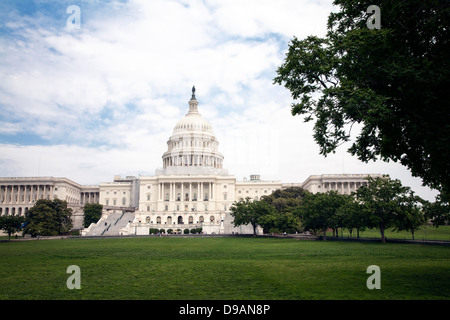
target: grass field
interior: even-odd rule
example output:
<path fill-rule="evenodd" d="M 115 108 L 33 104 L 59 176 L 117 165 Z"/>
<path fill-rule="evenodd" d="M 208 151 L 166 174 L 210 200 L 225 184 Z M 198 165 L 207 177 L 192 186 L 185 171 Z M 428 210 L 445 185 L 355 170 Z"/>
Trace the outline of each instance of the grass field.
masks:
<path fill-rule="evenodd" d="M 450 226 L 442 226 L 436 227 L 428 226 L 424 226 L 420 228 L 422 229 L 416 231 L 414 235 L 414 240 L 443 240 L 450 241 Z M 410 232 L 404 231 L 399 232 L 389 229 L 385 231 L 385 236 L 389 239 L 404 239 L 411 240 L 412 236 Z M 369 229 L 360 232 L 360 237 L 365 238 L 381 238 L 380 233 L 378 229 Z M 343 237 L 350 237 L 348 230 L 343 229 Z M 356 237 L 356 230 L 354 230 L 352 234 L 353 237 Z M 342 236 L 342 232 L 339 228 L 339 236 Z"/>
<path fill-rule="evenodd" d="M 0 299 L 137 299 L 186 300 L 281 299 L 285 300 L 302 299 L 450 299 L 450 247 L 412 244 L 337 242 L 266 238 L 195 238 L 157 237 L 151 238 L 73 239 L 0 242 Z M 365 283 L 369 276 L 366 272 L 368 265 L 378 265 L 381 270 L 381 290 L 369 290 Z M 78 265 L 81 271 L 81 289 L 69 290 L 65 284 L 69 275 L 65 272 L 69 265 Z"/>

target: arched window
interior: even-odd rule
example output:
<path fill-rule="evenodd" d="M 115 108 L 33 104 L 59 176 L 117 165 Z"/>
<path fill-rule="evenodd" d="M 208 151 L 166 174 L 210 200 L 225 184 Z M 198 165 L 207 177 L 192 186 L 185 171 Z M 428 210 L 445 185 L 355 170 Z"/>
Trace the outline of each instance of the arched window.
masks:
<path fill-rule="evenodd" d="M 146 219 L 146 223 L 150 223 L 150 216 L 147 216 Z"/>
<path fill-rule="evenodd" d="M 178 224 L 183 224 L 183 217 L 182 216 L 178 216 Z"/>
<path fill-rule="evenodd" d="M 188 221 L 189 224 L 193 224 L 193 216 L 189 216 Z"/>
<path fill-rule="evenodd" d="M 156 219 L 156 223 L 159 224 L 161 224 L 161 218 L 159 215 Z"/>
<path fill-rule="evenodd" d="M 210 216 L 210 221 L 212 224 L 215 220 L 215 217 L 214 216 Z"/>
<path fill-rule="evenodd" d="M 202 223 L 204 222 L 204 217 L 202 216 L 199 217 L 199 222 Z"/>
<path fill-rule="evenodd" d="M 172 218 L 173 217 L 169 216 L 167 218 L 167 224 L 172 224 Z"/>

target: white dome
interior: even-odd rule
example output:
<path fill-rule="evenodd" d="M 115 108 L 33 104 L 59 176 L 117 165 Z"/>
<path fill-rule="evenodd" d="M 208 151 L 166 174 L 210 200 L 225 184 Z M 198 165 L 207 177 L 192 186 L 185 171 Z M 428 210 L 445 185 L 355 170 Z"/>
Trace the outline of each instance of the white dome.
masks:
<path fill-rule="evenodd" d="M 214 134 L 211 124 L 203 117 L 198 113 L 189 113 L 177 123 L 173 131 L 173 135 L 179 134 L 187 131 L 189 133 L 193 132 L 197 132 Z"/>
<path fill-rule="evenodd" d="M 203 169 L 222 169 L 223 159 L 223 155 L 218 152 L 218 142 L 214 135 L 213 129 L 211 125 L 206 119 L 202 117 L 198 111 L 198 104 L 193 91 L 193 95 L 189 103 L 189 112 L 178 122 L 174 128 L 172 136 L 168 139 L 168 149 L 163 155 L 163 169 L 188 168 L 197 168 L 207 172 Z"/>

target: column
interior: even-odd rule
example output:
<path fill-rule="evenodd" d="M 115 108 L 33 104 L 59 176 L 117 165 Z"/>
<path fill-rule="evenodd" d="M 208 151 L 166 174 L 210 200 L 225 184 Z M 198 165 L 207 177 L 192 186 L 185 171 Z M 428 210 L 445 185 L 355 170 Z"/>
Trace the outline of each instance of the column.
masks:
<path fill-rule="evenodd" d="M 199 188 L 199 193 L 200 201 L 203 201 L 204 199 L 203 186 L 203 182 L 201 182 Z"/>
<path fill-rule="evenodd" d="M 11 204 L 14 203 L 14 186 L 11 186 L 11 201 L 10 202 Z"/>
<path fill-rule="evenodd" d="M 190 181 L 189 186 L 189 199 L 188 197 L 189 201 L 192 201 L 192 184 Z"/>
<path fill-rule="evenodd" d="M 24 195 L 24 199 L 23 203 L 25 204 L 28 203 L 27 194 L 27 187 L 29 186 L 25 185 L 24 188 L 24 193 L 23 197 Z"/>
<path fill-rule="evenodd" d="M 212 184 L 213 183 L 209 182 L 208 193 L 208 200 L 211 200 L 211 194 L 212 188 Z"/>

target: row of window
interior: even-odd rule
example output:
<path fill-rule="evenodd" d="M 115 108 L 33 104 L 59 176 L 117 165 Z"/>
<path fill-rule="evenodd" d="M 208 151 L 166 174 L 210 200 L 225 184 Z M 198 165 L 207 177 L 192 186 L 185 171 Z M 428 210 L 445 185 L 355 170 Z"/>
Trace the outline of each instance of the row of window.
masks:
<path fill-rule="evenodd" d="M 110 199 L 105 199 L 105 205 L 107 206 L 111 205 L 116 206 L 118 204 L 117 199 L 112 199 L 112 202 L 110 202 Z M 121 204 L 122 206 L 126 206 L 126 197 L 123 197 L 121 201 Z"/>
<path fill-rule="evenodd" d="M 150 205 L 146 206 L 146 211 L 152 211 L 152 207 L 153 206 Z M 198 206 L 194 205 L 191 207 L 191 211 L 197 211 L 197 207 Z M 189 205 L 184 205 L 184 210 L 185 212 L 189 211 Z M 176 211 L 180 211 L 181 208 L 180 205 L 176 205 L 175 210 Z M 164 211 L 169 211 L 169 205 L 165 205 L 164 207 Z M 204 205 L 204 211 L 208 211 L 208 205 Z M 223 205 L 223 210 L 226 211 L 228 207 L 227 205 Z"/>
<path fill-rule="evenodd" d="M 161 215 L 156 217 L 156 221 L 152 221 L 149 215 L 146 218 L 146 223 L 152 223 L 161 224 L 163 223 Z M 168 216 L 164 222 L 164 224 L 175 224 L 175 219 L 173 221 L 172 216 Z M 184 224 L 185 222 L 182 216 L 178 216 L 178 218 L 176 218 L 176 222 L 179 224 Z M 194 222 L 194 217 L 189 215 L 187 223 L 189 224 L 193 224 Z M 212 223 L 216 222 L 216 220 L 215 216 L 211 215 L 208 220 Z M 198 221 L 195 222 L 198 223 L 202 223 L 204 222 L 204 218 L 203 216 L 199 216 Z"/>

